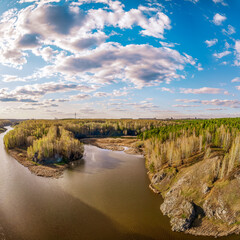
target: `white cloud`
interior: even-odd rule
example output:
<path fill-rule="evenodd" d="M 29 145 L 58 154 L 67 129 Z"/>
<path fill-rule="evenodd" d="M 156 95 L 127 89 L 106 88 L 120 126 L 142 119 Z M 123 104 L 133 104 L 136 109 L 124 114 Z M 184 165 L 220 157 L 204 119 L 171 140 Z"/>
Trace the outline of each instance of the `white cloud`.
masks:
<path fill-rule="evenodd" d="M 201 101 L 197 99 L 176 99 L 177 102 L 190 103 L 200 103 Z"/>
<path fill-rule="evenodd" d="M 209 108 L 205 110 L 212 111 L 220 111 L 224 109 L 221 108 Z"/>
<path fill-rule="evenodd" d="M 9 75 L 5 74 L 7 75 L 2 75 L 2 81 L 5 82 L 23 82 L 27 81 L 27 79 L 18 77 L 18 76 L 13 75 Z"/>
<path fill-rule="evenodd" d="M 235 43 L 234 49 L 235 47 L 235 52 L 236 60 L 234 61 L 234 65 L 239 66 L 240 66 L 240 40 L 236 40 Z"/>
<path fill-rule="evenodd" d="M 87 94 L 77 94 L 79 95 L 74 95 L 70 96 L 70 100 L 72 101 L 76 101 L 83 100 L 91 98 L 91 96 Z"/>
<path fill-rule="evenodd" d="M 198 3 L 199 0 L 186 0 L 184 1 L 189 1 L 195 4 Z"/>
<path fill-rule="evenodd" d="M 13 9 L 6 12 L 2 15 L 0 22 L 0 63 L 18 68 L 27 63 L 27 50 L 30 50 L 38 56 L 42 54 L 44 60 L 48 61 L 51 60 L 52 54 L 49 45 L 58 47 L 76 54 L 87 49 L 93 49 L 105 42 L 108 37 L 102 30 L 106 27 L 112 27 L 124 29 L 130 29 L 136 26 L 140 26 L 140 33 L 145 36 L 150 36 L 163 39 L 164 31 L 171 29 L 169 17 L 158 9 L 154 12 L 151 8 L 151 14 L 145 14 L 147 9 L 141 7 L 136 9 L 132 9 L 128 11 L 124 11 L 123 6 L 119 1 L 100 1 L 107 5 L 110 9 L 99 8 L 86 11 L 81 10 L 81 6 L 65 5 L 59 5 L 43 4 L 51 1 L 35 1 L 42 4 L 33 4 L 19 11 Z"/>
<path fill-rule="evenodd" d="M 225 99 L 225 100 L 214 99 L 212 100 L 202 100 L 201 103 L 205 105 L 212 105 L 221 106 L 235 108 L 240 108 L 240 101 L 238 100 L 229 100 Z"/>
<path fill-rule="evenodd" d="M 162 86 L 161 90 L 167 92 L 174 93 L 174 90 L 169 88 L 163 87 Z"/>
<path fill-rule="evenodd" d="M 80 77 L 84 81 L 103 84 L 115 82 L 121 80 L 129 83 L 133 83 L 136 87 L 141 88 L 145 86 L 150 86 L 158 84 L 162 82 L 169 82 L 175 79 L 184 78 L 184 75 L 180 75 L 176 72 L 182 71 L 187 63 L 194 65 L 195 61 L 188 55 L 183 56 L 175 50 L 168 48 L 156 48 L 149 45 L 132 45 L 122 46 L 119 44 L 107 43 L 100 46 L 100 47 L 94 50 L 86 52 L 84 56 L 68 56 L 57 58 L 54 65 L 48 68 L 46 72 L 47 74 L 60 73 L 69 79 L 73 77 Z"/>
<path fill-rule="evenodd" d="M 228 94 L 228 92 L 222 89 L 216 88 L 203 87 L 198 89 L 186 88 L 181 88 L 180 91 L 181 93 L 188 94 L 222 94 L 222 93 L 226 95 Z"/>
<path fill-rule="evenodd" d="M 231 52 L 227 50 L 226 51 L 219 53 L 215 53 L 212 55 L 218 59 L 220 59 L 230 54 L 231 54 Z"/>
<path fill-rule="evenodd" d="M 222 100 L 218 99 L 206 100 L 188 99 L 177 99 L 176 101 L 180 102 L 189 103 L 200 103 L 204 105 L 210 105 L 226 107 L 235 108 L 240 108 L 240 101 L 238 100 L 227 100 L 229 99 Z"/>
<path fill-rule="evenodd" d="M 232 34 L 236 33 L 236 31 L 234 27 L 230 25 L 229 24 L 227 29 L 223 29 L 222 31 L 224 31 L 222 32 L 228 35 L 232 35 Z"/>
<path fill-rule="evenodd" d="M 217 43 L 218 41 L 218 39 L 213 39 L 211 40 L 206 40 L 205 42 L 207 45 L 207 47 L 211 47 Z"/>
<path fill-rule="evenodd" d="M 227 3 L 224 2 L 224 0 L 213 0 L 214 3 L 221 3 L 223 6 L 227 6 Z"/>
<path fill-rule="evenodd" d="M 226 16 L 222 15 L 218 13 L 214 15 L 213 19 L 213 23 L 216 25 L 221 25 L 223 21 L 225 21 L 227 19 Z"/>
<path fill-rule="evenodd" d="M 182 104 L 178 104 L 176 105 L 172 105 L 172 107 L 176 107 L 185 108 L 198 107 L 201 105 L 186 105 Z"/>
<path fill-rule="evenodd" d="M 60 83 L 52 82 L 49 82 L 41 84 L 26 85 L 17 87 L 13 90 L 12 91 L 8 91 L 8 89 L 0 89 L 0 101 L 5 102 L 36 102 L 47 94 L 52 93 L 59 93 L 73 91 L 90 92 L 96 90 L 96 86 L 89 86 L 73 84 L 67 83 L 69 84 L 58 82 Z"/>
<path fill-rule="evenodd" d="M 164 47 L 169 47 L 170 48 L 175 47 L 175 44 L 173 43 L 169 43 L 161 41 L 159 43 Z"/>
<path fill-rule="evenodd" d="M 232 83 L 236 82 L 240 82 L 240 77 L 237 77 L 231 80 Z"/>

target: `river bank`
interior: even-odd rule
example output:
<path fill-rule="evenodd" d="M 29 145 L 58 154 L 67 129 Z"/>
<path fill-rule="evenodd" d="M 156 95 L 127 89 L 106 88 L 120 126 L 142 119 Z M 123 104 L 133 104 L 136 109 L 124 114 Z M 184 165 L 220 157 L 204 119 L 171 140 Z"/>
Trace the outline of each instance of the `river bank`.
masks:
<path fill-rule="evenodd" d="M 27 155 L 27 151 L 19 148 L 9 149 L 7 152 L 22 165 L 28 168 L 30 172 L 38 176 L 50 178 L 58 178 L 62 176 L 64 171 L 68 168 L 71 163 L 67 164 L 52 164 L 44 165 L 36 163 L 33 161 L 28 160 Z M 137 145 L 138 139 L 136 138 L 87 138 L 80 141 L 85 144 L 89 144 L 98 147 L 102 149 L 106 149 L 114 151 L 123 151 L 128 154 L 138 155 L 142 153 L 141 146 Z"/>
<path fill-rule="evenodd" d="M 99 148 L 106 149 L 114 151 L 123 151 L 128 154 L 132 154 L 137 155 L 142 154 L 143 150 L 143 143 L 138 139 L 135 137 L 122 137 L 120 138 L 87 138 L 81 139 L 81 142 L 85 144 L 88 144 L 99 147 Z"/>
<path fill-rule="evenodd" d="M 46 165 L 41 165 L 27 159 L 27 151 L 22 149 L 17 148 L 13 150 L 11 149 L 7 151 L 9 155 L 13 157 L 15 159 L 21 164 L 29 169 L 30 172 L 38 176 L 52 178 L 58 178 L 62 176 L 63 172 L 68 166 L 67 164 L 61 165 L 56 164 Z"/>

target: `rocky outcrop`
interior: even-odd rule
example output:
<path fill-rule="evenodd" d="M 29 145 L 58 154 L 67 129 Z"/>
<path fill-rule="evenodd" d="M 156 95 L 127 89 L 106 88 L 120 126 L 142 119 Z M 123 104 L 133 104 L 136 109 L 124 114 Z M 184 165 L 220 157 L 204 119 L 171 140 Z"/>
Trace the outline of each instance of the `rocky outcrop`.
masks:
<path fill-rule="evenodd" d="M 182 232 L 187 230 L 191 225 L 196 216 L 194 207 L 193 203 L 190 202 L 185 199 L 182 198 L 175 192 L 170 191 L 166 196 L 163 203 L 160 207 L 160 208 L 164 215 L 166 215 L 171 218 L 171 221 L 170 221 L 172 228 L 173 231 Z"/>
<path fill-rule="evenodd" d="M 202 189 L 202 193 L 205 195 L 209 192 L 211 188 L 205 183 L 204 185 L 203 183 Z"/>
<path fill-rule="evenodd" d="M 240 233 L 240 190 L 239 186 L 240 182 L 240 169 L 236 169 L 234 173 L 229 177 L 225 179 L 218 180 L 216 171 L 215 171 L 222 157 L 215 154 L 213 156 L 203 160 L 179 169 L 172 167 L 167 167 L 156 173 L 150 177 L 151 181 L 150 188 L 161 194 L 164 200 L 160 207 L 163 214 L 169 216 L 171 225 L 173 231 L 184 232 L 195 235 L 216 236 L 225 236 L 234 233 Z"/>
<path fill-rule="evenodd" d="M 158 184 L 165 178 L 167 174 L 163 171 L 163 170 L 155 174 L 154 175 L 151 180 L 151 183 L 154 185 Z"/>
<path fill-rule="evenodd" d="M 212 200 L 213 199 L 209 199 L 204 202 L 203 207 L 205 213 L 208 218 L 211 219 L 221 220 L 221 221 L 226 223 L 229 225 L 234 224 L 236 221 L 236 212 L 233 212 L 220 198 L 218 202 L 214 204 Z"/>

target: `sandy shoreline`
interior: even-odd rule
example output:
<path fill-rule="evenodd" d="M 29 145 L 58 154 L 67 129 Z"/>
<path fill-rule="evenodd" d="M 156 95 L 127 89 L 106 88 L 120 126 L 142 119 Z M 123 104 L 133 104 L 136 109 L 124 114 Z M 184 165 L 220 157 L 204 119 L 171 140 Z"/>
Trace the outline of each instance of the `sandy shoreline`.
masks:
<path fill-rule="evenodd" d="M 69 165 L 68 164 L 60 165 L 55 164 L 49 165 L 41 165 L 27 159 L 27 151 L 22 149 L 17 148 L 15 149 L 10 149 L 7 151 L 9 155 L 13 157 L 15 159 L 21 164 L 29 169 L 31 173 L 32 173 L 38 176 L 52 178 L 57 178 L 61 177 L 65 169 L 69 167 Z M 139 140 L 136 138 L 86 138 L 88 139 L 84 139 L 80 140 L 85 144 L 90 144 L 98 147 L 103 149 L 107 149 L 115 151 L 123 151 L 129 154 L 140 154 L 140 151 L 136 148 L 134 147 L 135 143 Z"/>
<path fill-rule="evenodd" d="M 137 142 L 140 140 L 136 138 L 121 137 L 123 138 L 87 138 L 81 139 L 81 142 L 85 143 L 83 144 L 88 144 L 99 147 L 99 148 L 106 149 L 114 151 L 123 151 L 128 154 L 132 154 L 137 155 L 142 154 L 142 148 L 138 148 L 137 146 Z"/>
<path fill-rule="evenodd" d="M 7 151 L 11 157 L 12 156 L 15 159 L 21 164 L 29 169 L 31 173 L 32 173 L 38 176 L 44 177 L 59 178 L 63 173 L 63 172 L 68 166 L 67 164 L 63 165 L 51 165 L 45 166 L 47 165 L 41 165 L 33 162 L 27 159 L 27 150 L 17 149 L 11 150 L 11 149 Z"/>

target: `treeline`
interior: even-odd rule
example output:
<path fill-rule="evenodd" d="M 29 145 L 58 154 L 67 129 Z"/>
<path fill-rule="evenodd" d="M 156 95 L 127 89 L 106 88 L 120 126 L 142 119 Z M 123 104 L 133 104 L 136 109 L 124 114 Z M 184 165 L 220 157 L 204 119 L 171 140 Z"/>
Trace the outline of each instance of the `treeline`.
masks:
<path fill-rule="evenodd" d="M 182 166 L 188 162 L 190 158 L 198 154 L 204 153 L 207 158 L 211 151 L 217 151 L 224 156 L 217 166 L 216 164 L 217 179 L 229 176 L 232 171 L 240 166 L 240 119 L 236 118 L 237 119 L 222 119 L 198 120 L 180 121 L 179 124 L 163 127 L 144 132 L 139 136 L 146 141 L 145 142 L 146 157 L 148 162 L 149 169 L 154 172 L 168 166 L 178 167 Z"/>
<path fill-rule="evenodd" d="M 32 139 L 39 139 L 48 134 L 49 128 L 53 125 L 62 127 L 66 130 L 73 133 L 75 138 L 80 139 L 86 137 L 111 137 L 128 135 L 135 136 L 139 135 L 142 132 L 162 126 L 166 126 L 173 123 L 169 121 L 151 120 L 103 120 L 73 119 L 67 119 L 65 120 L 30 120 L 22 122 L 14 128 L 14 130 L 9 132 L 5 137 L 5 146 L 8 148 L 22 147 L 26 147 L 32 144 Z"/>
<path fill-rule="evenodd" d="M 18 148 L 22 149 L 27 150 L 28 159 L 41 163 L 54 162 L 58 162 L 62 161 L 67 162 L 73 160 L 81 159 L 83 155 L 83 144 L 79 140 L 75 139 L 74 134 L 65 129 L 62 125 L 55 121 L 41 120 L 31 120 L 22 122 L 4 136 L 4 142 L 6 149 L 14 149 Z"/>
<path fill-rule="evenodd" d="M 184 166 L 189 159 L 198 154 L 207 156 L 212 151 L 219 150 L 224 156 L 219 164 L 215 167 L 219 178 L 227 177 L 235 168 L 240 167 L 240 118 L 230 119 L 224 119 L 196 120 L 178 120 L 172 121 L 120 119 L 122 120 L 110 119 L 106 120 L 102 119 L 76 119 L 54 120 L 31 120 L 22 122 L 6 135 L 4 139 L 5 145 L 7 149 L 22 148 L 28 151 L 29 158 L 36 158 L 41 162 L 43 159 L 61 156 L 66 159 L 77 159 L 81 154 L 81 147 L 77 139 L 88 137 L 111 137 L 128 135 L 137 136 L 145 141 L 145 150 L 148 166 L 153 172 L 169 166 L 178 167 Z"/>
<path fill-rule="evenodd" d="M 54 159 L 58 162 L 64 161 L 75 160 L 81 159 L 83 155 L 83 145 L 76 139 L 74 139 L 73 134 L 66 130 L 62 127 L 55 126 L 51 126 L 48 131 L 48 134 L 37 140 L 33 137 L 28 141 L 29 147 L 27 148 L 27 152 L 28 158 L 40 163 L 45 161 Z"/>
<path fill-rule="evenodd" d="M 61 121 L 65 128 L 70 131 L 73 132 L 76 138 L 93 137 L 113 137 L 129 135 L 132 136 L 137 136 L 141 133 L 147 130 L 153 129 L 162 126 L 166 126 L 173 123 L 171 121 L 153 120 L 146 120 L 114 119 L 104 120 L 98 119 L 100 120 L 75 119 L 77 120 L 65 120 Z"/>
<path fill-rule="evenodd" d="M 150 120 L 107 120 L 97 119 L 93 120 L 89 119 L 66 119 L 64 120 L 30 120 L 21 122 L 19 125 L 15 126 L 13 130 L 6 134 L 4 138 L 4 142 L 7 149 L 21 148 L 27 150 L 29 159 L 33 159 L 40 162 L 44 159 L 49 159 L 55 156 L 55 159 L 59 159 L 59 156 L 65 159 L 76 159 L 81 155 L 79 150 L 80 148 L 80 142 L 75 139 L 80 139 L 86 137 L 111 137 L 129 135 L 136 136 L 142 132 L 162 126 L 166 126 L 171 123 L 170 121 Z"/>
<path fill-rule="evenodd" d="M 1 133 L 5 131 L 4 127 L 8 125 L 11 125 L 11 121 L 7 120 L 0 120 L 0 133 Z"/>

